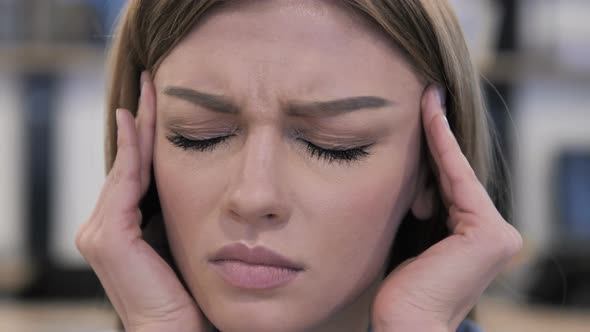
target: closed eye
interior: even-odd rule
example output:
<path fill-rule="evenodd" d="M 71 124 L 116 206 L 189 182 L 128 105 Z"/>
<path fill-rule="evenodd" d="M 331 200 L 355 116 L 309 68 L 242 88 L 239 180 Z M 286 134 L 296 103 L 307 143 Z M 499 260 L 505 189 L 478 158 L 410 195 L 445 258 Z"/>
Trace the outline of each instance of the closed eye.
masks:
<path fill-rule="evenodd" d="M 346 163 L 360 160 L 370 155 L 370 153 L 367 149 L 373 144 L 353 148 L 340 150 L 323 148 L 305 140 L 298 139 L 306 145 L 307 150 L 312 156 L 329 163 L 338 162 L 342 162 Z M 200 152 L 213 151 L 217 145 L 227 142 L 231 137 L 235 136 L 235 134 L 203 140 L 198 140 L 190 139 L 176 133 L 167 136 L 166 138 L 175 146 L 184 150 L 195 150 Z"/>
<path fill-rule="evenodd" d="M 230 137 L 235 136 L 235 134 L 224 136 L 203 140 L 197 140 L 189 139 L 181 135 L 177 134 L 173 134 L 166 137 L 174 145 L 184 150 L 190 149 L 200 151 L 200 152 L 213 151 L 216 145 L 226 142 Z"/>
<path fill-rule="evenodd" d="M 367 150 L 371 145 L 367 145 L 360 147 L 342 150 L 326 149 L 318 146 L 310 142 L 304 140 L 300 140 L 306 144 L 307 148 L 313 158 L 315 155 L 318 159 L 327 161 L 329 163 L 336 161 L 341 162 L 345 162 L 358 161 L 371 154 Z"/>

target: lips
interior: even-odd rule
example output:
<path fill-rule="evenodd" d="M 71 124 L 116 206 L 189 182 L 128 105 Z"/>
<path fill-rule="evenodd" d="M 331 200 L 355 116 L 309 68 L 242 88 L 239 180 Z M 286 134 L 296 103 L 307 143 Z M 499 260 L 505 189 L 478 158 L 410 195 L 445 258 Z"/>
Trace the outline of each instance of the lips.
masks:
<path fill-rule="evenodd" d="M 286 285 L 296 279 L 304 269 L 302 265 L 294 262 L 269 249 L 262 247 L 249 248 L 241 243 L 236 243 L 224 247 L 213 255 L 210 261 L 213 270 L 217 272 L 225 282 L 234 287 L 249 290 L 259 290 L 276 288 Z"/>
<path fill-rule="evenodd" d="M 252 265 L 263 265 L 294 270 L 303 270 L 303 265 L 294 262 L 267 248 L 258 246 L 253 248 L 249 248 L 243 244 L 239 243 L 228 245 L 223 247 L 213 255 L 211 262 L 229 261 L 240 261 L 240 262 Z"/>

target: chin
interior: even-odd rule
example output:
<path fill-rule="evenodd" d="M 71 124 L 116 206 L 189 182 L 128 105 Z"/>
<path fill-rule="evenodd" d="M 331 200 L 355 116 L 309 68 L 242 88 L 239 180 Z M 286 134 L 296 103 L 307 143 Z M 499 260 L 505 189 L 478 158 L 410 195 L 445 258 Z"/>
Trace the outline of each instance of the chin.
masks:
<path fill-rule="evenodd" d="M 308 330 L 319 317 L 310 317 L 314 312 L 301 312 L 301 309 L 312 309 L 309 305 L 304 308 L 294 308 L 294 306 L 275 299 L 270 300 L 266 299 L 246 297 L 229 301 L 220 301 L 210 308 L 202 308 L 210 321 L 219 330 L 223 332 L 299 332 Z"/>

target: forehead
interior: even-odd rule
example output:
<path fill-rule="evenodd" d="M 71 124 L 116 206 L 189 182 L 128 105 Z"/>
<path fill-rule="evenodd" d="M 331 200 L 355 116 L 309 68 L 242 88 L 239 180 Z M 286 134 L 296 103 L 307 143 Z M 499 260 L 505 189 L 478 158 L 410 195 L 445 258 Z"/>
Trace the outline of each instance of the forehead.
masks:
<path fill-rule="evenodd" d="M 337 5 L 335 1 L 233 1 L 207 14 L 194 28 L 172 51 L 162 63 L 158 72 L 158 79 L 168 83 L 202 87 L 214 92 L 225 93 L 229 90 L 249 88 L 250 92 L 259 94 L 271 90 L 294 94 L 342 97 L 338 94 L 353 93 L 387 93 L 391 88 L 416 85 L 416 78 L 407 64 L 400 56 L 389 38 L 348 9 Z"/>

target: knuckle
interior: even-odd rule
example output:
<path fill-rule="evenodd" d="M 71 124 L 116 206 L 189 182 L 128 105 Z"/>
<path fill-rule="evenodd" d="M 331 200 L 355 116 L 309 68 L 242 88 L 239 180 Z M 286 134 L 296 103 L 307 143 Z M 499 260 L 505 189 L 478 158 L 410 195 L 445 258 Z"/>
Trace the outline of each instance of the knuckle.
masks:
<path fill-rule="evenodd" d="M 83 255 L 86 249 L 85 246 L 85 231 L 87 226 L 88 225 L 85 224 L 81 225 L 76 234 L 75 240 L 75 244 L 78 251 Z"/>
<path fill-rule="evenodd" d="M 98 250 L 99 246 L 100 236 L 99 231 L 94 227 L 89 227 L 93 224 L 95 224 L 98 222 L 95 218 L 91 218 L 79 228 L 76 234 L 75 240 L 76 248 L 85 259 L 89 262 L 95 260 L 97 255 L 101 251 Z"/>
<path fill-rule="evenodd" d="M 103 251 L 100 249 L 105 247 L 101 245 L 101 240 L 100 231 L 92 234 L 86 239 L 85 243 L 86 251 L 85 256 L 89 262 L 97 263 L 100 259 L 100 255 Z"/>
<path fill-rule="evenodd" d="M 520 252 L 523 246 L 523 241 L 522 237 L 518 231 L 511 225 L 506 222 L 505 221 L 501 228 L 500 226 L 498 237 L 500 240 L 498 244 L 501 256 L 510 258 L 514 256 Z"/>
<path fill-rule="evenodd" d="M 512 226 L 508 224 L 507 225 L 509 226 L 507 231 L 507 235 L 508 239 L 507 238 L 508 253 L 512 256 L 516 255 L 516 254 L 522 250 L 524 244 L 522 243 L 524 242 L 522 237 L 520 233 Z"/>
<path fill-rule="evenodd" d="M 82 226 L 78 231 L 76 237 L 76 241 L 75 241 L 77 249 L 84 258 L 89 262 L 92 260 L 95 255 L 93 243 L 93 235 L 88 228 L 90 221 Z"/>

